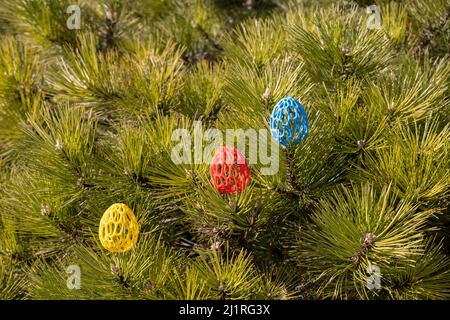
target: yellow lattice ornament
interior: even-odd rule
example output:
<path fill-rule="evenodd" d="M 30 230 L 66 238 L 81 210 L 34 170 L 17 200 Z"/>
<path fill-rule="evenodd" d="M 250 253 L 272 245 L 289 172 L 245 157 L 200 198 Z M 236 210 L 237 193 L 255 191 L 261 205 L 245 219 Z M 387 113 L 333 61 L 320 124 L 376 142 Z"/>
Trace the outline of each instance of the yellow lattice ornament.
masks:
<path fill-rule="evenodd" d="M 99 229 L 99 237 L 102 245 L 108 250 L 112 252 L 126 252 L 133 248 L 138 239 L 139 227 L 135 216 L 131 209 L 127 205 L 120 203 L 116 203 L 109 207 L 103 215 L 100 222 Z"/>

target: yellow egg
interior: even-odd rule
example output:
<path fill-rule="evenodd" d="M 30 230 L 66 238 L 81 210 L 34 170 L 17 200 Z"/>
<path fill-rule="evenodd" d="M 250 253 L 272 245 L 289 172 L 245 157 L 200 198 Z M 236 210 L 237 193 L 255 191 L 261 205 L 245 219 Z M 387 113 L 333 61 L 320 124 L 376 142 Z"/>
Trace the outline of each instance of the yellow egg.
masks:
<path fill-rule="evenodd" d="M 137 241 L 138 240 L 139 228 L 136 218 L 132 210 L 127 205 L 120 203 L 116 203 L 109 207 L 102 216 L 99 227 L 99 237 L 102 245 L 108 250 L 112 252 L 126 252 L 133 248 Z"/>

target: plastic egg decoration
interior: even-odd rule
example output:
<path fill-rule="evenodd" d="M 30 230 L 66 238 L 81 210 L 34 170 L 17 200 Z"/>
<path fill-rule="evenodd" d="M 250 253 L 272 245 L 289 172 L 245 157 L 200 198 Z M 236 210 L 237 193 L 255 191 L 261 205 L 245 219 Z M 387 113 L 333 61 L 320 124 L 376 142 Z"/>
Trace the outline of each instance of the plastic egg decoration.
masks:
<path fill-rule="evenodd" d="M 299 144 L 308 134 L 308 121 L 306 112 L 303 106 L 295 98 L 288 97 L 280 100 L 275 106 L 270 117 L 270 124 L 271 134 L 274 139 L 285 147 L 287 147 Z"/>
<path fill-rule="evenodd" d="M 132 249 L 138 240 L 139 228 L 136 218 L 132 210 L 127 205 L 120 203 L 116 203 L 109 207 L 102 216 L 99 227 L 99 238 L 104 248 L 112 252 L 126 252 Z"/>
<path fill-rule="evenodd" d="M 238 150 L 230 146 L 224 146 L 216 149 L 215 153 L 212 159 L 210 167 L 210 174 L 212 183 L 219 192 L 223 194 L 238 193 L 243 191 L 250 181 L 250 171 L 244 155 Z"/>

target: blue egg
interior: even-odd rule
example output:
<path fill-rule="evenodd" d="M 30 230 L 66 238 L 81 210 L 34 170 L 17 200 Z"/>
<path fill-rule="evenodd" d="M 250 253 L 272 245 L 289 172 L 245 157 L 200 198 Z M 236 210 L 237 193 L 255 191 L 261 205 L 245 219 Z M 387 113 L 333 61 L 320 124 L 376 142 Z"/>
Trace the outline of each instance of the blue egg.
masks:
<path fill-rule="evenodd" d="M 288 97 L 280 100 L 275 106 L 270 117 L 270 122 L 271 134 L 273 138 L 285 147 L 287 147 L 299 144 L 308 134 L 308 121 L 306 112 L 301 104 L 295 98 Z"/>

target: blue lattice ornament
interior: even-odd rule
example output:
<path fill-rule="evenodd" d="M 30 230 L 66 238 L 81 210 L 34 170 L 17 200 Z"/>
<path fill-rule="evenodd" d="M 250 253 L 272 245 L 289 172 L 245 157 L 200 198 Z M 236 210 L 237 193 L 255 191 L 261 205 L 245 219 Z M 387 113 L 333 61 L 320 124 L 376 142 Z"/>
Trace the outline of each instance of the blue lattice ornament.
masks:
<path fill-rule="evenodd" d="M 308 134 L 308 121 L 306 112 L 301 104 L 295 98 L 288 97 L 280 100 L 275 106 L 270 117 L 270 122 L 271 134 L 273 138 L 285 147 L 287 147 L 299 144 Z"/>

